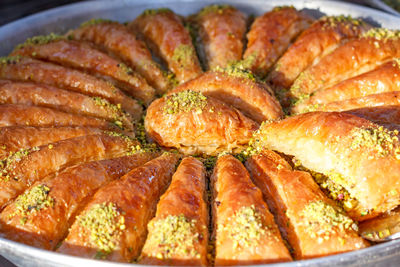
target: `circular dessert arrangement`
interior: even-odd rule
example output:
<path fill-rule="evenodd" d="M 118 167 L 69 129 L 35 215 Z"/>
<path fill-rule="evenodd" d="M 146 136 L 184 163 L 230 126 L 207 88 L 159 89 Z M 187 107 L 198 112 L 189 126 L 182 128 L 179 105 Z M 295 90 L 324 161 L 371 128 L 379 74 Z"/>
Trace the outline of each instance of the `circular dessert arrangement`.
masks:
<path fill-rule="evenodd" d="M 255 18 L 231 5 L 208 5 L 192 15 L 184 17 L 167 8 L 149 9 L 127 23 L 101 19 L 92 19 L 64 33 L 30 37 L 0 61 L 0 236 L 38 248 L 86 258 L 154 265 L 185 265 L 208 266 L 265 264 L 317 258 L 367 248 L 396 232 L 400 200 L 400 31 L 376 27 L 360 19 L 342 15 L 315 17 L 292 6 L 278 6 Z"/>

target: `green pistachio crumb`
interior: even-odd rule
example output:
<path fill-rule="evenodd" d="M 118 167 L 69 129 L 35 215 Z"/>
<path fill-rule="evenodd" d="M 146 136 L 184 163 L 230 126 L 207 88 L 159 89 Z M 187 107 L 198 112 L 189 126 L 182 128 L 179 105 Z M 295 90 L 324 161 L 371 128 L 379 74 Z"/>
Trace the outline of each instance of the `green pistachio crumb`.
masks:
<path fill-rule="evenodd" d="M 21 56 L 17 55 L 19 56 L 14 56 L 0 57 L 0 65 L 16 64 L 17 63 L 21 60 Z"/>
<path fill-rule="evenodd" d="M 243 68 L 242 68 L 240 64 L 230 64 L 232 65 L 228 65 L 226 68 L 222 68 L 218 66 L 217 67 L 213 69 L 213 71 L 226 73 L 227 74 L 230 76 L 235 77 L 247 79 L 254 81 L 257 79 L 255 77 L 250 70 Z"/>
<path fill-rule="evenodd" d="M 20 150 L 9 154 L 8 157 L 0 161 L 0 172 L 1 180 L 3 181 L 7 181 L 11 178 L 18 180 L 18 177 L 13 176 L 13 170 L 15 167 L 15 163 L 17 163 L 30 154 L 32 152 L 37 151 L 40 149 L 37 147 L 32 147 L 34 148 L 22 149 Z"/>
<path fill-rule="evenodd" d="M 227 219 L 227 224 L 222 226 L 217 229 L 217 236 L 219 231 L 226 231 L 228 232 L 233 244 L 233 248 L 236 250 L 240 250 L 246 248 L 256 248 L 263 235 L 265 234 L 268 227 L 264 225 L 262 215 L 253 205 L 251 206 L 243 207 L 236 211 L 233 216 Z"/>
<path fill-rule="evenodd" d="M 167 114 L 175 114 L 181 112 L 191 112 L 193 111 L 199 114 L 201 113 L 207 104 L 207 97 L 200 92 L 193 91 L 191 90 L 187 90 L 167 96 L 165 101 L 164 112 Z"/>
<path fill-rule="evenodd" d="M 156 9 L 149 9 L 145 10 L 142 14 L 142 16 L 153 15 L 159 14 L 162 13 L 167 13 L 174 12 L 171 9 L 167 8 L 160 8 Z"/>
<path fill-rule="evenodd" d="M 179 46 L 175 48 L 173 52 L 172 59 L 173 60 L 179 63 L 181 67 L 185 68 L 184 67 L 189 65 L 192 64 L 193 59 L 195 56 L 195 51 L 193 46 L 188 44 L 180 44 Z"/>
<path fill-rule="evenodd" d="M 320 201 L 313 201 L 307 204 L 300 213 L 304 218 L 304 222 L 306 229 L 310 234 L 312 233 L 318 238 L 322 237 L 328 239 L 331 234 L 335 232 L 335 228 L 342 230 L 346 230 L 357 229 L 356 224 L 346 215 L 340 210 L 335 208 L 328 204 L 323 201 L 319 200 Z"/>
<path fill-rule="evenodd" d="M 353 150 L 361 148 L 368 148 L 374 150 L 378 156 L 383 157 L 387 156 L 393 153 L 396 157 L 400 157 L 399 139 L 398 136 L 399 132 L 397 130 L 391 131 L 381 126 L 373 126 L 369 127 L 361 128 L 358 127 L 354 128 L 351 133 L 352 143 L 351 141 L 350 148 Z"/>
<path fill-rule="evenodd" d="M 157 248 L 152 251 L 151 256 L 161 259 L 168 259 L 174 257 L 188 257 L 197 258 L 201 256 L 196 249 L 196 244 L 200 243 L 200 238 L 201 234 L 196 230 L 196 220 L 191 220 L 183 215 L 174 216 L 170 215 L 162 219 L 154 220 L 149 223 L 148 228 L 150 233 L 146 242 L 144 249 L 147 247 L 152 248 Z"/>
<path fill-rule="evenodd" d="M 52 207 L 54 204 L 54 199 L 49 196 L 50 188 L 45 185 L 38 185 L 28 190 L 18 197 L 15 202 L 15 212 L 9 216 L 12 217 L 18 214 L 21 215 L 21 221 L 20 219 L 21 224 L 25 224 L 27 222 L 29 213 L 33 213 L 45 208 Z"/>
<path fill-rule="evenodd" d="M 232 9 L 233 7 L 229 5 L 220 5 L 214 4 L 216 5 L 211 5 L 207 6 L 200 10 L 200 13 L 199 11 L 198 16 L 203 16 L 212 13 L 221 14 L 223 13 L 225 9 Z"/>
<path fill-rule="evenodd" d="M 90 209 L 83 214 L 77 217 L 77 222 L 82 232 L 83 230 L 87 234 L 92 245 L 96 247 L 99 251 L 98 256 L 103 258 L 113 251 L 116 248 L 118 240 L 122 232 L 125 228 L 125 219 L 114 203 L 102 203 L 93 205 Z"/>
<path fill-rule="evenodd" d="M 66 38 L 64 36 L 52 33 L 48 34 L 50 35 L 42 35 L 36 36 L 29 38 L 23 43 L 17 46 L 16 48 L 17 50 L 28 46 L 38 45 L 42 45 L 47 44 L 51 42 L 61 40 Z"/>
<path fill-rule="evenodd" d="M 85 27 L 95 25 L 106 23 L 113 23 L 113 21 L 112 20 L 97 18 L 98 19 L 94 18 L 95 19 L 92 19 L 82 23 L 80 26 L 81 27 Z"/>
<path fill-rule="evenodd" d="M 400 38 L 400 31 L 398 30 L 391 30 L 384 28 L 373 28 L 362 34 L 362 37 L 367 38 L 373 38 L 377 40 L 387 41 L 388 40 L 396 40 Z"/>

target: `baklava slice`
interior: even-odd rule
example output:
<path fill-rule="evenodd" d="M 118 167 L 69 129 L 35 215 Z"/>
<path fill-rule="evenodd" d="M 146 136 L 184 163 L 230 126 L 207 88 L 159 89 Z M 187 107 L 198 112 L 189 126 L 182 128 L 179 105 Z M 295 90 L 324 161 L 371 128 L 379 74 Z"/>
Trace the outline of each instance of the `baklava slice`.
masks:
<path fill-rule="evenodd" d="M 166 193 L 162 195 L 157 207 L 156 216 L 149 223 L 147 227 L 149 233 L 145 244 L 141 253 L 139 263 L 143 264 L 158 265 L 172 265 L 207 266 L 208 222 L 208 211 L 205 190 L 205 169 L 202 163 L 198 160 L 192 157 L 186 157 L 181 162 L 177 170 L 173 176 L 172 181 Z"/>
<path fill-rule="evenodd" d="M 73 114 L 100 118 L 114 123 L 122 128 L 132 131 L 133 129 L 132 119 L 129 114 L 124 112 L 120 106 L 112 104 L 107 100 L 100 97 L 91 97 L 79 93 L 61 89 L 47 85 L 27 82 L 14 82 L 7 80 L 0 80 L 0 104 L 19 104 L 31 106 L 38 106 L 47 107 Z"/>
<path fill-rule="evenodd" d="M 288 118 L 278 122 L 266 122 L 255 136 L 253 142 L 255 147 L 275 150 L 295 157 L 299 165 L 312 171 L 316 172 L 316 181 L 328 188 L 334 198 L 342 203 L 350 217 L 357 221 L 364 221 L 396 207 L 400 202 L 400 183 L 398 176 L 400 169 L 400 147 L 397 130 L 391 131 L 367 120 L 350 114 L 334 112 L 310 112 Z"/>
<path fill-rule="evenodd" d="M 101 97 L 116 105 L 121 105 L 122 109 L 126 110 L 133 118 L 138 119 L 141 117 L 142 109 L 138 102 L 126 95 L 119 89 L 110 83 L 87 74 L 80 71 L 46 62 L 25 57 L 15 57 L 10 57 L 0 58 L 0 78 L 19 81 L 30 81 L 54 86 L 60 88 L 77 92 L 96 97 Z"/>
<path fill-rule="evenodd" d="M 61 127 L 43 127 L 21 126 L 10 126 L 6 127 L 0 127 L 0 159 L 7 157 L 11 153 L 15 153 L 22 149 L 25 149 L 43 145 L 75 137 L 96 134 L 100 134 L 104 131 L 98 128 L 84 127 L 67 127 L 69 126 Z"/>
<path fill-rule="evenodd" d="M 147 134 L 160 145 L 166 147 L 173 147 L 187 154 L 207 154 L 214 155 L 220 152 L 225 151 L 240 150 L 250 139 L 253 133 L 258 127 L 257 123 L 248 118 L 236 109 L 227 105 L 219 100 L 206 96 L 199 92 L 189 90 L 173 94 L 167 96 L 156 100 L 149 106 L 145 120 L 145 126 Z"/>
<path fill-rule="evenodd" d="M 203 8 L 194 18 L 195 27 L 199 36 L 200 41 L 205 53 L 207 69 L 212 70 L 218 67 L 227 67 L 231 62 L 239 61 L 242 57 L 244 46 L 244 40 L 246 29 L 247 18 L 245 14 L 233 7 L 228 5 L 211 5 Z"/>
<path fill-rule="evenodd" d="M 272 85 L 276 92 L 289 89 L 294 81 L 300 73 L 309 67 L 319 62 L 321 58 L 333 51 L 336 48 L 350 39 L 358 37 L 362 33 L 366 31 L 369 27 L 366 23 L 361 20 L 341 15 L 342 16 L 326 16 L 314 22 L 310 27 L 303 31 L 293 44 L 288 48 L 281 58 L 277 61 L 272 70 L 269 74 L 267 79 Z"/>
<path fill-rule="evenodd" d="M 210 96 L 236 108 L 248 117 L 259 123 L 265 120 L 274 120 L 283 117 L 283 112 L 279 103 L 272 93 L 270 88 L 264 83 L 256 80 L 254 76 L 250 73 L 233 67 L 229 67 L 224 69 L 220 68 L 217 70 L 206 72 L 194 79 L 178 86 L 168 94 L 189 90 L 200 92 L 206 96 Z"/>
<path fill-rule="evenodd" d="M 351 103 L 361 108 L 365 101 L 365 107 L 371 106 L 370 102 L 373 101 L 374 96 L 368 97 L 372 95 L 396 91 L 400 90 L 400 60 L 396 58 L 385 63 L 370 71 L 348 79 L 323 90 L 316 91 L 309 97 L 302 100 L 292 107 L 292 113 L 301 113 L 309 111 L 318 110 L 334 111 L 335 106 L 338 106 L 337 111 L 344 110 L 346 108 L 339 108 L 341 103 L 344 103 L 343 106 L 347 106 Z M 380 102 L 384 105 L 388 99 L 386 96 L 391 94 L 383 94 L 379 97 L 384 102 Z M 380 100 L 376 100 L 377 104 Z"/>
<path fill-rule="evenodd" d="M 250 68 L 254 73 L 262 78 L 266 76 L 270 70 L 270 69 L 278 59 L 287 49 L 297 36 L 311 24 L 312 20 L 302 12 L 297 10 L 294 7 L 285 6 L 281 7 L 276 7 L 272 10 L 255 19 L 251 26 L 250 30 L 247 34 L 248 43 L 243 57 L 246 67 Z"/>
<path fill-rule="evenodd" d="M 291 167 L 284 159 L 274 152 L 266 150 L 248 159 L 246 165 L 250 172 L 254 182 L 262 191 L 268 204 L 276 218 L 284 237 L 289 243 L 293 250 L 293 254 L 296 259 L 303 259 L 326 256 L 367 247 L 368 243 L 357 234 L 357 225 L 346 215 L 342 209 L 337 206 L 333 200 L 327 198 L 314 181 L 310 174 L 306 172 L 293 170 Z"/>
<path fill-rule="evenodd" d="M 166 153 L 161 156 L 148 162 L 142 166 L 134 169 L 118 180 L 113 181 L 99 189 L 76 218 L 66 238 L 57 250 L 59 252 L 89 258 L 95 258 L 121 262 L 130 262 L 138 257 L 146 239 L 147 231 L 146 226 L 155 213 L 157 201 L 170 182 L 178 158 L 176 154 Z"/>
<path fill-rule="evenodd" d="M 26 56 L 51 62 L 85 71 L 93 75 L 109 81 L 117 87 L 122 89 L 130 95 L 148 104 L 154 99 L 155 93 L 154 89 L 148 85 L 144 79 L 123 63 L 96 49 L 88 43 L 69 40 L 61 36 L 52 35 L 46 36 L 36 36 L 29 39 L 24 43 L 18 46 L 11 54 L 11 56 Z"/>
<path fill-rule="evenodd" d="M 282 239 L 278 228 L 271 213 L 269 212 L 267 204 L 264 201 L 261 191 L 253 184 L 247 171 L 240 161 L 230 155 L 226 155 L 219 158 L 216 165 L 211 179 L 213 186 L 213 211 L 212 215 L 214 228 L 215 250 L 215 266 L 230 265 L 246 265 L 288 261 L 291 261 L 291 256 Z"/>
<path fill-rule="evenodd" d="M 59 141 L 51 144 L 21 150 L 11 154 L 6 158 L 1 160 L 0 171 L 0 207 L 4 207 L 5 204 L 17 196 L 34 183 L 52 174 L 65 168 L 79 163 L 83 163 L 88 161 L 106 159 L 121 156 L 141 150 L 138 142 L 127 137 L 123 137 L 116 134 L 101 134 L 99 135 L 87 135 Z"/>
<path fill-rule="evenodd" d="M 150 52 L 143 41 L 139 40 L 126 26 L 119 23 L 107 20 L 97 19 L 93 19 L 84 23 L 78 28 L 67 33 L 66 36 L 75 40 L 87 41 L 91 42 L 104 51 L 111 55 L 121 59 L 125 62 L 135 71 L 144 77 L 151 86 L 155 88 L 158 94 L 162 94 L 172 87 L 172 85 L 167 76 L 157 63 L 153 60 Z"/>
<path fill-rule="evenodd" d="M 199 61 L 188 30 L 185 28 L 181 18 L 172 11 L 166 8 L 159 8 L 145 11 L 127 26 L 137 34 L 142 37 L 150 49 L 165 62 L 169 70 L 170 70 L 175 74 L 178 81 L 180 83 L 187 81 L 196 77 L 202 73 Z"/>
<path fill-rule="evenodd" d="M 302 99 L 319 90 L 325 89 L 347 79 L 372 70 L 383 63 L 392 59 L 400 57 L 400 31 L 396 31 L 380 28 L 373 28 L 366 32 L 359 38 L 349 41 L 336 49 L 332 52 L 324 57 L 316 64 L 312 66 L 300 74 L 290 89 L 290 94 L 297 98 Z"/>
<path fill-rule="evenodd" d="M 65 169 L 54 177 L 49 176 L 39 182 L 35 183 L 14 201 L 3 210 L 0 215 L 0 225 L 3 236 L 12 240 L 37 247 L 50 250 L 54 250 L 59 243 L 65 236 L 74 219 L 74 216 L 82 209 L 86 199 L 93 195 L 94 192 L 102 186 L 124 175 L 132 169 L 142 165 L 154 157 L 153 153 L 138 153 L 131 156 L 127 156 L 113 159 L 89 162 Z"/>

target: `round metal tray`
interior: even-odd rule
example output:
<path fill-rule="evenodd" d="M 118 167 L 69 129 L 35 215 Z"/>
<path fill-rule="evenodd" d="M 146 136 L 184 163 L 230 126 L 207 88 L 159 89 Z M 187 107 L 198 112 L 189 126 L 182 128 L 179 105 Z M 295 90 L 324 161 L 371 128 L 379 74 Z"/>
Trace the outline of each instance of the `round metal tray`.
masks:
<path fill-rule="evenodd" d="M 115 20 L 123 22 L 132 20 L 146 9 L 151 8 L 169 7 L 179 14 L 184 15 L 193 14 L 206 5 L 217 3 L 226 3 L 231 4 L 248 14 L 260 15 L 278 5 L 292 5 L 299 9 L 303 9 L 316 17 L 324 15 L 349 15 L 362 18 L 372 24 L 394 29 L 400 27 L 400 18 L 372 9 L 346 3 L 333 1 L 287 0 L 231 0 L 227 1 L 209 0 L 198 1 L 192 0 L 175 1 L 171 0 L 123 0 L 119 1 L 113 0 L 83 2 L 69 5 L 36 14 L 8 24 L 0 28 L 0 55 L 6 55 L 12 50 L 14 46 L 31 36 L 53 32 L 58 33 L 63 33 L 67 30 L 76 27 L 81 23 L 92 18 L 102 18 Z M 309 260 L 296 261 L 291 263 L 274 264 L 269 266 L 284 266 L 288 267 L 303 266 L 400 266 L 400 240 L 398 240 L 351 252 Z M 103 267 L 132 266 L 132 264 L 124 264 L 80 258 L 35 248 L 5 239 L 0 238 L 0 254 L 19 266 L 39 266 L 43 267 L 54 266 L 94 266 Z"/>

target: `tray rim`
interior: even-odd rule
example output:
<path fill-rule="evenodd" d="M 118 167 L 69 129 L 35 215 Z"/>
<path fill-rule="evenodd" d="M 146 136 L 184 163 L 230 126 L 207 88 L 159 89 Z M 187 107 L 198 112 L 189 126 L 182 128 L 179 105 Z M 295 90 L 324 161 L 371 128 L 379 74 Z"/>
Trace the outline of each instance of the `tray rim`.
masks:
<path fill-rule="evenodd" d="M 31 262 L 33 266 L 55 266 L 60 264 L 67 264 L 64 266 L 102 266 L 106 267 L 119 266 L 132 266 L 131 264 L 95 260 L 62 254 L 33 247 L 0 237 L 0 253 L 15 264 L 17 264 L 14 259 L 20 257 L 26 261 L 24 263 Z M 100 10 L 107 6 L 117 3 L 121 5 L 156 6 L 169 6 L 175 3 L 193 4 L 198 3 L 196 0 L 123 0 L 101 0 L 99 1 L 86 1 L 69 4 L 36 13 L 20 19 L 8 23 L 0 27 L 0 44 L 10 36 L 23 29 L 27 25 L 34 25 L 39 22 L 43 22 L 43 18 L 57 16 L 61 14 L 86 8 L 88 10 L 92 7 L 94 3 L 101 5 Z M 396 258 L 400 263 L 400 240 L 396 240 L 387 243 L 375 245 L 370 247 L 355 251 L 329 256 L 307 260 L 302 260 L 284 263 L 256 265 L 259 266 L 280 266 L 284 267 L 303 266 L 326 266 L 334 264 L 356 265 L 367 264 L 378 264 L 381 259 L 377 254 L 380 252 L 395 252 L 396 254 L 384 255 L 388 257 L 398 256 Z M 398 23 L 398 27 L 400 30 L 400 18 L 390 14 L 367 7 L 360 6 L 355 4 L 328 0 L 319 0 L 315 1 L 309 0 L 298 1 L 294 0 L 271 0 L 267 3 L 272 6 L 281 5 L 293 5 L 297 8 L 311 8 L 318 4 L 324 5 L 324 9 L 329 9 L 330 6 L 334 6 L 339 9 L 346 8 L 356 10 L 363 14 L 370 16 L 374 18 L 378 17 L 384 21 L 394 21 Z M 247 0 L 202 0 L 202 6 L 214 3 L 225 3 L 234 5 L 243 4 Z M 265 4 L 264 0 L 251 0 L 247 3 L 258 4 Z M 0 46 L 0 56 L 7 50 Z M 48 260 L 47 263 L 35 261 L 33 259 Z M 343 9 L 344 13 L 348 13 L 346 9 Z M 137 264 L 133 266 L 145 266 Z M 358 259 L 357 263 L 353 262 Z M 172 6 L 171 9 L 176 10 Z"/>

